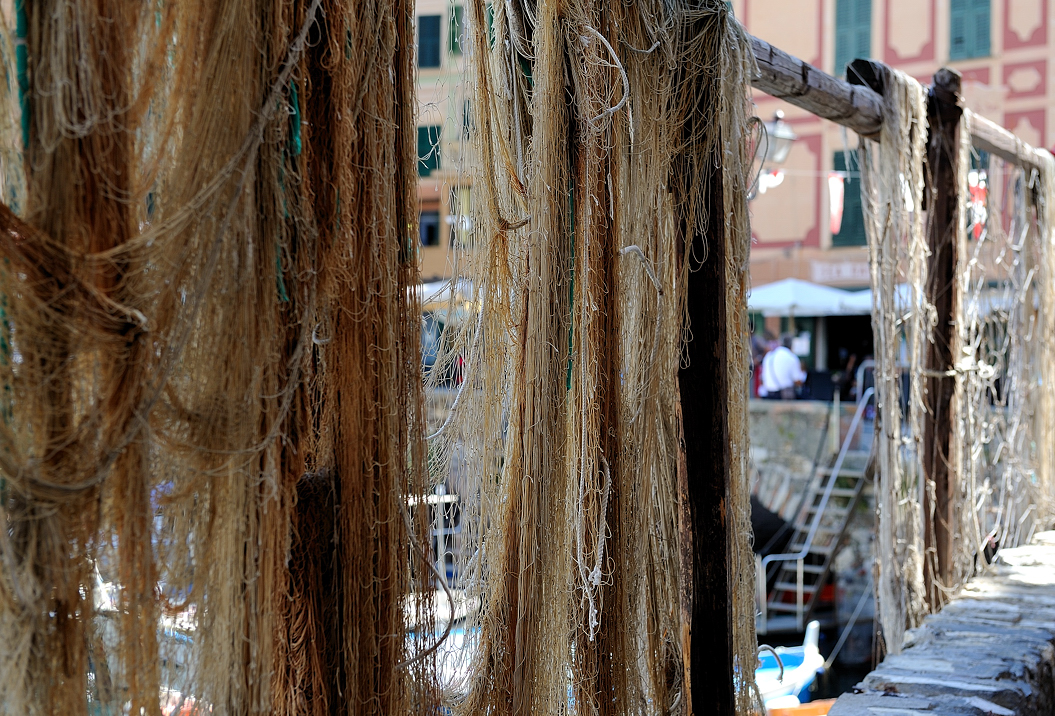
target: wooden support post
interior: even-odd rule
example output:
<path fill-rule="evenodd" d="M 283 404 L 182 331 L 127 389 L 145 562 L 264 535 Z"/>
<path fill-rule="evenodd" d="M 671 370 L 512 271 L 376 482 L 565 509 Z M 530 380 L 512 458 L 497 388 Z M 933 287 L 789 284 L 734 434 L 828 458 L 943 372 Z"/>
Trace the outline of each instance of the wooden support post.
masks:
<path fill-rule="evenodd" d="M 939 609 L 943 603 L 942 593 L 935 581 L 948 586 L 952 581 L 952 541 L 955 507 L 955 484 L 957 477 L 950 468 L 950 447 L 952 443 L 952 402 L 955 390 L 953 346 L 956 332 L 954 308 L 958 303 L 958 284 L 956 280 L 957 246 L 956 234 L 960 211 L 957 188 L 960 161 L 961 75 L 955 70 L 944 68 L 936 73 L 928 98 L 927 191 L 927 237 L 930 254 L 928 265 L 927 298 L 934 307 L 937 321 L 927 350 L 926 363 L 927 374 L 924 423 L 923 462 L 928 485 L 924 498 L 925 545 L 927 556 L 924 572 L 925 587 L 931 611 Z"/>
<path fill-rule="evenodd" d="M 710 223 L 705 233 L 691 237 L 692 248 L 686 255 L 707 256 L 701 266 L 689 272 L 687 284 L 687 309 L 693 335 L 686 348 L 687 358 L 679 374 L 682 427 L 680 478 L 682 493 L 682 566 L 686 570 L 683 600 L 688 600 L 688 654 L 689 714 L 731 716 L 735 713 L 732 605 L 729 568 L 728 503 L 729 447 L 725 253 L 721 169 L 711 162 L 711 190 L 707 198 Z"/>

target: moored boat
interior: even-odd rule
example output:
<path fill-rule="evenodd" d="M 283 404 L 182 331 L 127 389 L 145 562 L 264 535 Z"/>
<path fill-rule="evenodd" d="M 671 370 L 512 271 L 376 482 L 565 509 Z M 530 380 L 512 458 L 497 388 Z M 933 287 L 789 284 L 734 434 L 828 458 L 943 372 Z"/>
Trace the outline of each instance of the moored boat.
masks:
<path fill-rule="evenodd" d="M 809 690 L 818 675 L 824 669 L 824 660 L 818 649 L 820 625 L 818 621 L 812 621 L 807 625 L 802 646 L 776 647 L 773 652 L 763 651 L 759 656 L 759 665 L 756 670 L 756 682 L 767 710 L 795 706 L 810 700 Z"/>

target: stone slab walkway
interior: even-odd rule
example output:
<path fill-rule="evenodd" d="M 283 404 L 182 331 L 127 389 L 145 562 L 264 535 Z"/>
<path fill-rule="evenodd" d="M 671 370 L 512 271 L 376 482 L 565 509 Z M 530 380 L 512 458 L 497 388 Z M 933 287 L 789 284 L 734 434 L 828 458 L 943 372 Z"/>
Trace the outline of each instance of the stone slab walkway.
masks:
<path fill-rule="evenodd" d="M 908 645 L 901 654 L 888 657 L 855 688 L 857 692 L 839 697 L 828 716 L 1049 716 L 1055 714 L 1055 531 L 1037 534 L 1029 546 L 1002 550 L 991 570 L 976 577 L 940 613 L 926 618 L 922 626 L 910 633 Z"/>

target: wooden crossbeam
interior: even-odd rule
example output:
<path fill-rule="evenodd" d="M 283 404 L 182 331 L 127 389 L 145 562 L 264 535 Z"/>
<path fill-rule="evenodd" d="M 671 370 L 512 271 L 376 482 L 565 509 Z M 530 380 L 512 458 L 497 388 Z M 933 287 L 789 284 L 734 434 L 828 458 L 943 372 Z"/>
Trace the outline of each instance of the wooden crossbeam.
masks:
<path fill-rule="evenodd" d="M 761 74 L 751 81 L 754 87 L 772 96 L 804 109 L 815 115 L 832 121 L 852 129 L 862 136 L 877 137 L 882 124 L 881 97 L 869 88 L 850 84 L 827 74 L 752 35 L 750 41 Z"/>
<path fill-rule="evenodd" d="M 877 139 L 882 123 L 882 100 L 879 94 L 865 86 L 851 84 L 828 74 L 754 36 L 749 36 L 760 74 L 752 80 L 752 85 L 763 92 L 848 128 L 865 137 Z M 973 146 L 1014 164 L 1029 169 L 1037 169 L 1040 165 L 1038 150 L 995 123 L 967 109 L 970 121 Z"/>
<path fill-rule="evenodd" d="M 973 146 L 1009 162 L 1027 169 L 1039 169 L 1040 163 L 1038 150 L 1020 139 L 1011 132 L 992 121 L 965 108 L 965 113 L 969 118 Z"/>

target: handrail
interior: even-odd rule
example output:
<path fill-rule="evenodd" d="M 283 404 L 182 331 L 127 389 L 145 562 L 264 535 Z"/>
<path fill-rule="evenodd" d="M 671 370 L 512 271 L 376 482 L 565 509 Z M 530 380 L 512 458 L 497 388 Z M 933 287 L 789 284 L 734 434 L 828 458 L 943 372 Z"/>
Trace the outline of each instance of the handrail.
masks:
<path fill-rule="evenodd" d="M 864 379 L 865 373 L 870 367 L 874 371 L 874 367 L 875 363 L 874 359 L 867 358 L 858 365 L 855 376 L 857 386 L 857 390 L 860 390 L 864 384 Z"/>
<path fill-rule="evenodd" d="M 797 560 L 797 621 L 800 627 L 803 617 L 803 584 L 804 578 L 803 561 L 811 549 L 814 536 L 819 528 L 821 519 L 852 441 L 855 435 L 866 407 L 874 392 L 874 388 L 869 387 L 858 402 L 857 407 L 846 437 L 843 442 L 821 499 L 818 505 L 802 548 L 798 552 L 768 555 L 757 562 L 759 573 L 758 577 L 763 623 L 768 617 L 766 606 L 766 572 L 770 563 Z"/>
<path fill-rule="evenodd" d="M 812 540 L 819 526 L 821 517 L 835 484 L 835 478 L 840 470 L 867 403 L 874 393 L 874 387 L 866 390 L 858 404 L 855 414 L 832 471 L 832 477 L 829 481 L 823 494 L 821 502 L 814 517 L 803 548 L 795 553 L 769 555 L 762 559 L 763 568 L 775 561 L 787 561 L 803 558 L 807 555 L 812 544 Z"/>

